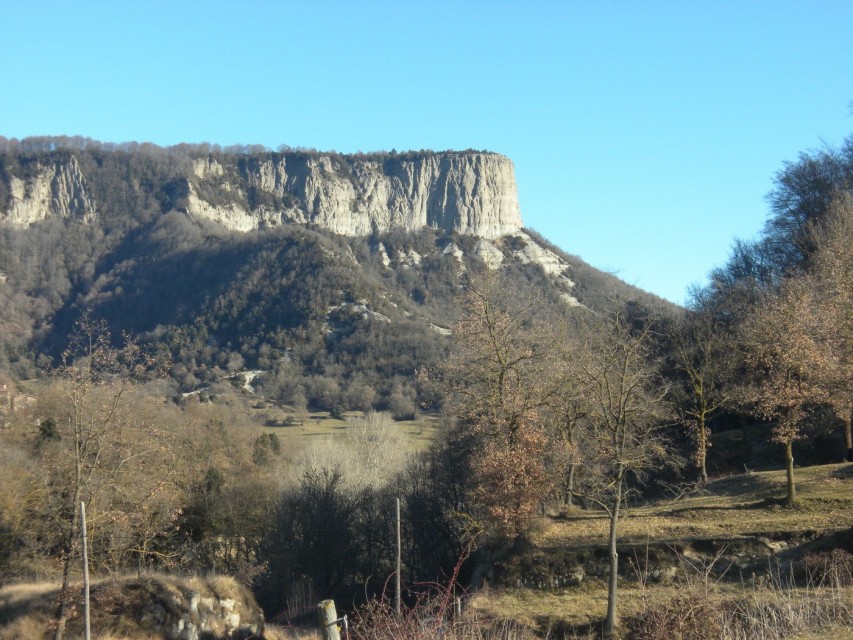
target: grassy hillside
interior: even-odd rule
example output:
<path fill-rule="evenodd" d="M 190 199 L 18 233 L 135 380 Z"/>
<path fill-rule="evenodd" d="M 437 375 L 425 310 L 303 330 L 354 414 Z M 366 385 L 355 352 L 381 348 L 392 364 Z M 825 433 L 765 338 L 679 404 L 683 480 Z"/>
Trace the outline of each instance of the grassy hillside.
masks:
<path fill-rule="evenodd" d="M 780 602 L 833 599 L 839 605 L 839 617 L 830 635 L 801 637 L 847 637 L 853 626 L 853 597 L 853 479 L 853 463 L 797 469 L 800 503 L 793 507 L 781 507 L 785 478 L 784 471 L 759 472 L 717 479 L 701 491 L 673 500 L 631 508 L 620 526 L 620 608 L 625 621 L 668 607 L 678 598 L 701 598 L 715 602 L 739 602 L 744 599 L 773 600 Z M 596 629 L 605 612 L 607 597 L 604 570 L 608 519 L 601 514 L 574 511 L 541 518 L 529 549 L 499 562 L 494 575 L 503 587 L 484 590 L 472 599 L 472 607 L 491 614 L 503 616 L 542 629 Z"/>

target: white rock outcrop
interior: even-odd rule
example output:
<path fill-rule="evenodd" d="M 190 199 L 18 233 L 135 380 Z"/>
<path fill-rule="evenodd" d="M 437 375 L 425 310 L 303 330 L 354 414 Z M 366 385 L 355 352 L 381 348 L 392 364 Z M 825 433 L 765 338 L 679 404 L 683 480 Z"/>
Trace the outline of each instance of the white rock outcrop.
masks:
<path fill-rule="evenodd" d="M 186 210 L 189 215 L 213 221 L 233 230 L 244 232 L 258 228 L 258 223 L 241 208 L 233 203 L 217 206 L 212 205 L 198 197 L 192 184 L 187 182 Z"/>
<path fill-rule="evenodd" d="M 525 231 L 517 231 L 508 235 L 521 241 L 521 248 L 510 251 L 514 257 L 523 264 L 536 264 L 540 266 L 545 274 L 552 278 L 564 291 L 561 295 L 562 299 L 570 306 L 581 306 L 580 302 L 568 292 L 574 288 L 575 284 L 568 275 L 571 266 L 556 254 L 548 249 L 539 245 Z"/>
<path fill-rule="evenodd" d="M 377 245 L 375 251 L 379 256 L 382 263 L 386 268 L 390 268 L 391 262 L 390 258 L 387 253 L 386 249 L 383 243 L 380 241 Z"/>
<path fill-rule="evenodd" d="M 452 257 L 456 262 L 460 271 L 465 271 L 466 269 L 465 264 L 463 259 L 464 253 L 460 247 L 454 243 L 451 243 L 446 246 L 442 252 L 442 255 Z"/>
<path fill-rule="evenodd" d="M 9 177 L 9 191 L 11 196 L 6 211 L 0 214 L 0 220 L 4 219 L 16 226 L 26 226 L 52 216 L 67 218 L 76 218 L 87 222 L 92 220 L 96 214 L 96 205 L 76 159 L 73 155 L 62 161 L 37 165 L 34 174 L 24 178 L 17 177 L 13 175 Z"/>
<path fill-rule="evenodd" d="M 497 270 L 502 264 L 504 260 L 504 256 L 501 251 L 487 240 L 480 239 L 475 246 L 475 255 L 485 263 L 486 267 L 492 270 Z"/>
<path fill-rule="evenodd" d="M 425 227 L 495 239 L 522 228 L 513 165 L 509 159 L 498 154 L 465 152 L 392 157 L 385 160 L 324 155 L 285 155 L 268 158 L 252 158 L 241 164 L 238 171 L 229 172 L 214 160 L 197 160 L 194 165 L 195 179 L 207 187 L 235 197 L 226 204 L 213 205 L 201 199 L 189 181 L 185 206 L 190 215 L 209 219 L 239 231 L 292 222 L 311 223 L 343 235 L 356 236 L 400 228 L 413 231 Z M 271 196 L 286 205 L 277 207 L 266 205 L 249 206 L 248 190 Z"/>
<path fill-rule="evenodd" d="M 517 238 L 522 241 L 523 247 L 512 252 L 515 257 L 523 264 L 529 264 L 531 263 L 540 265 L 546 274 L 552 276 L 562 276 L 569 266 L 561 258 L 551 251 L 539 245 L 526 233 L 520 231 L 510 235 Z"/>
<path fill-rule="evenodd" d="M 210 220 L 236 231 L 246 231 L 288 223 L 314 224 L 342 235 L 361 236 L 398 228 L 415 232 L 424 227 L 476 236 L 492 240 L 522 229 L 513 164 L 508 158 L 490 152 L 455 152 L 376 156 L 294 153 L 192 158 L 184 175 L 179 175 L 169 184 L 140 185 L 130 176 L 133 190 L 148 189 L 163 202 L 164 212 L 170 208 L 182 211 L 193 217 Z M 110 203 L 96 203 L 89 186 L 99 180 L 98 163 L 84 164 L 92 174 L 84 176 L 75 154 L 59 153 L 37 160 L 36 170 L 6 177 L 9 196 L 0 219 L 20 227 L 54 216 L 91 221 L 100 209 L 106 210 Z"/>

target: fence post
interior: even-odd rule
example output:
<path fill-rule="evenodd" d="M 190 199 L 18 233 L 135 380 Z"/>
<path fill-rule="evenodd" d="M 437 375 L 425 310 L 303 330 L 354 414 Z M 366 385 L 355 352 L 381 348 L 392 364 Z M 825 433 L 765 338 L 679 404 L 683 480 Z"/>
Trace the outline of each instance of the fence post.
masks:
<path fill-rule="evenodd" d="M 396 558 L 395 581 L 395 596 L 394 603 L 395 615 L 399 617 L 401 612 L 401 531 L 400 498 L 396 497 Z"/>
<path fill-rule="evenodd" d="M 338 618 L 335 605 L 334 600 L 329 599 L 320 602 L 318 605 L 318 612 L 322 635 L 323 640 L 341 640 L 339 629 L 337 624 Z"/>

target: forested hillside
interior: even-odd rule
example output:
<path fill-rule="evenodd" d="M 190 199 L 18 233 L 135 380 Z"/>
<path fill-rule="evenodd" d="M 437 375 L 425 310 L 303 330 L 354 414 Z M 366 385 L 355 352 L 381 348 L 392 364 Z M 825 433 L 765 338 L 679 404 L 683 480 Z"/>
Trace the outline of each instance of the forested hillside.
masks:
<path fill-rule="evenodd" d="M 458 313 L 457 295 L 467 274 L 483 268 L 484 260 L 506 260 L 503 267 L 518 288 L 535 287 L 550 296 L 569 295 L 596 309 L 616 290 L 653 304 L 662 303 L 561 253 L 551 278 L 525 254 L 526 245 L 538 244 L 560 253 L 541 238 L 517 232 L 493 243 L 474 236 L 425 227 L 413 232 L 401 227 L 354 237 L 334 234 L 319 226 L 294 223 L 241 232 L 190 214 L 174 196 L 175 184 L 188 174 L 202 192 L 205 184 L 192 169 L 206 149 L 189 146 L 165 149 L 148 146 L 117 149 L 91 142 L 60 140 L 7 142 L 0 158 L 0 209 L 32 200 L 21 182 L 50 166 L 78 168 L 78 189 L 86 193 L 63 208 L 56 204 L 68 188 L 53 181 L 45 215 L 25 226 L 0 222 L 0 299 L 5 310 L 0 319 L 0 367 L 18 378 L 32 378 L 58 355 L 74 322 L 84 313 L 106 321 L 113 337 L 128 331 L 156 351 L 170 354 L 176 392 L 188 392 L 242 369 L 262 369 L 265 395 L 285 402 L 327 410 L 389 408 L 392 397 L 399 407 L 436 407 L 436 401 L 415 380 L 415 370 L 431 367 L 446 356 L 447 334 Z M 204 161 L 233 167 L 293 156 L 242 148 L 203 156 Z M 87 215 L 74 215 L 74 204 L 92 203 Z M 397 155 L 415 163 L 419 154 Z"/>

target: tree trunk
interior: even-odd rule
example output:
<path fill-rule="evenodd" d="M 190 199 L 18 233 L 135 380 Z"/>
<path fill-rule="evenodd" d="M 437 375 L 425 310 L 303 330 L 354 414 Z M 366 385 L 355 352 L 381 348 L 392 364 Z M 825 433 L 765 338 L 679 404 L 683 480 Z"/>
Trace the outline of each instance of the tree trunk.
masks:
<path fill-rule="evenodd" d="M 604 628 L 605 637 L 609 638 L 613 637 L 618 623 L 617 607 L 618 568 L 617 535 L 617 529 L 622 499 L 622 471 L 619 471 L 619 478 L 616 482 L 616 490 L 610 514 L 610 530 L 608 544 L 609 557 L 610 561 L 608 583 L 608 598 L 607 611 Z"/>
<path fill-rule="evenodd" d="M 80 513 L 78 506 L 81 501 L 81 494 L 83 474 L 82 459 L 83 459 L 81 430 L 79 426 L 79 420 L 75 418 L 73 423 L 74 427 L 75 447 L 75 474 L 73 480 L 74 487 L 71 505 L 71 521 L 67 530 L 65 545 L 65 554 L 63 570 L 63 577 L 56 617 L 56 629 L 54 633 L 54 640 L 63 640 L 70 605 L 72 596 L 70 580 L 75 544 L 77 539 Z"/>
<path fill-rule="evenodd" d="M 790 505 L 796 503 L 796 490 L 794 478 L 794 462 L 792 444 L 792 440 L 785 443 L 786 466 L 787 484 L 786 504 Z"/>
<path fill-rule="evenodd" d="M 569 466 L 567 481 L 566 503 L 568 507 L 572 507 L 574 503 L 574 494 L 573 490 L 575 470 L 575 464 L 571 463 Z"/>
<path fill-rule="evenodd" d="M 70 532 L 66 541 L 65 548 L 65 555 L 63 569 L 63 577 L 61 590 L 59 596 L 59 602 L 56 615 L 56 628 L 54 634 L 54 640 L 63 640 L 68 615 L 69 607 L 72 596 L 70 582 L 76 536 L 76 529 L 78 526 L 78 518 L 75 511 L 75 515 L 72 520 Z"/>
<path fill-rule="evenodd" d="M 851 430 L 851 422 L 853 422 L 853 407 L 851 407 L 851 413 L 847 415 L 844 425 L 845 451 L 845 460 L 849 462 L 853 462 L 853 430 Z"/>
<path fill-rule="evenodd" d="M 699 430 L 698 436 L 699 438 L 698 455 L 698 459 L 700 475 L 700 481 L 703 485 L 707 484 L 708 478 L 706 465 L 707 445 L 707 435 L 704 412 L 700 417 L 698 426 Z"/>
<path fill-rule="evenodd" d="M 54 634 L 54 640 L 63 640 L 67 619 L 69 601 L 70 585 L 70 561 L 66 559 L 63 570 L 63 578 L 61 590 L 59 596 L 59 602 L 56 615 L 56 628 Z M 67 558 L 71 556 L 71 549 L 66 549 Z"/>

